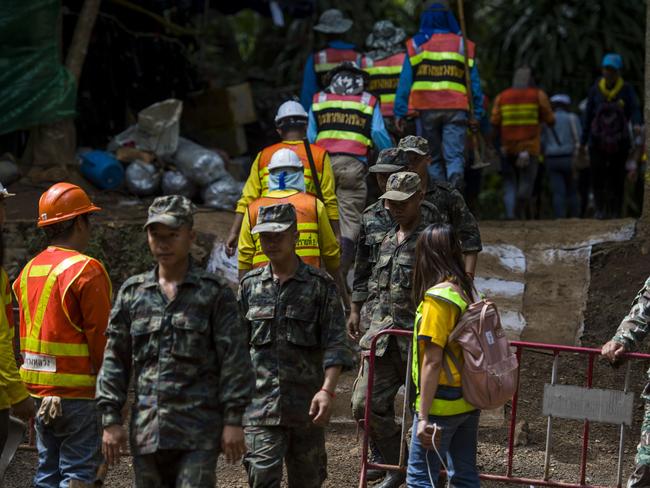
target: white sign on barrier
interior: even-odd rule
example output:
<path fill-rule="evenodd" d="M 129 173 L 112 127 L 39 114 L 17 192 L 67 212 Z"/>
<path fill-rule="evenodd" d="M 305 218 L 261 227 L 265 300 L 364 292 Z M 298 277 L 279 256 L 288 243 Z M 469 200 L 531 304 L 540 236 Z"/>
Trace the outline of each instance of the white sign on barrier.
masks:
<path fill-rule="evenodd" d="M 582 387 L 571 385 L 558 385 L 544 384 L 543 415 L 552 417 L 590 421 L 613 424 L 621 424 L 632 425 L 634 394 L 630 392 Z"/>

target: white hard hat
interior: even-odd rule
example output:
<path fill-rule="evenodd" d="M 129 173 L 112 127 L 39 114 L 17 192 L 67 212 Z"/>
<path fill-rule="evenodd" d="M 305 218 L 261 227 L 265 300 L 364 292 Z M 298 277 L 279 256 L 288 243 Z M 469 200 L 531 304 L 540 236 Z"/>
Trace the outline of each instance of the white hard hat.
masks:
<path fill-rule="evenodd" d="M 290 100 L 283 103 L 279 108 L 276 115 L 275 120 L 276 124 L 280 120 L 287 117 L 301 117 L 308 118 L 308 114 L 300 103 L 292 100 Z"/>
<path fill-rule="evenodd" d="M 280 168 L 296 168 L 305 169 L 300 159 L 295 152 L 290 149 L 286 148 L 281 148 L 272 155 L 271 160 L 268 166 L 269 171 Z"/>

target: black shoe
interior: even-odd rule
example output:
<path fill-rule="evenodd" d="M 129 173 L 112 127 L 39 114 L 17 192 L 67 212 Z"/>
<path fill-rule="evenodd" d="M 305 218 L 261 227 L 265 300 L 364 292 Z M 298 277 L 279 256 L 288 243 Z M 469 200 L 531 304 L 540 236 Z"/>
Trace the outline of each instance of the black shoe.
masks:
<path fill-rule="evenodd" d="M 402 486 L 406 479 L 405 473 L 394 471 L 389 471 L 383 481 L 378 485 L 372 488 L 398 488 Z"/>
<path fill-rule="evenodd" d="M 370 439 L 369 444 L 370 451 L 369 456 L 369 462 L 376 464 L 384 464 L 384 460 L 381 454 L 372 439 Z M 386 471 L 375 469 L 368 469 L 366 475 L 367 481 L 376 481 L 382 479 L 386 475 Z"/>

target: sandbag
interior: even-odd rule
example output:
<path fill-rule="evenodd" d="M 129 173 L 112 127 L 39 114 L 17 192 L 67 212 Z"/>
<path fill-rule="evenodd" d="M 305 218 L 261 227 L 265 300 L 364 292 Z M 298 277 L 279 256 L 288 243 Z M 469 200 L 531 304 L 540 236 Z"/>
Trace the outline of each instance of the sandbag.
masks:
<path fill-rule="evenodd" d="M 240 197 L 244 184 L 235 180 L 230 174 L 226 173 L 224 177 L 203 188 L 202 193 L 202 197 L 205 205 L 212 208 L 227 210 L 233 210 Z"/>
<path fill-rule="evenodd" d="M 127 168 L 125 178 L 127 189 L 133 194 L 137 196 L 148 196 L 156 194 L 160 188 L 161 180 L 161 173 L 154 165 L 138 160 L 134 160 Z"/>
<path fill-rule="evenodd" d="M 179 171 L 169 170 L 171 171 L 165 171 L 162 177 L 162 191 L 163 195 L 181 195 L 191 199 L 194 197 L 197 192 L 197 188 L 195 184 L 190 181 L 184 174 Z"/>
<path fill-rule="evenodd" d="M 172 157 L 173 164 L 190 180 L 201 187 L 207 186 L 214 182 L 223 178 L 228 175 L 223 158 L 217 153 L 207 149 L 187 139 L 180 137 L 178 143 L 178 149 Z"/>

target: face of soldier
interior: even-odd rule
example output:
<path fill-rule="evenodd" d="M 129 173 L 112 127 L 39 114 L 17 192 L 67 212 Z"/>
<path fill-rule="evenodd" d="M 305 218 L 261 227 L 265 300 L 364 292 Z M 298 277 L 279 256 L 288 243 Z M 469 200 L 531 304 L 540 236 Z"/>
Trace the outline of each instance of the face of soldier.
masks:
<path fill-rule="evenodd" d="M 421 155 L 414 152 L 407 152 L 407 156 L 409 163 L 409 170 L 417 173 L 423 183 L 427 181 L 427 169 L 432 159 L 430 155 Z"/>
<path fill-rule="evenodd" d="M 154 223 L 147 227 L 148 243 L 153 256 L 159 264 L 168 268 L 172 268 L 178 265 L 185 265 L 189 255 L 189 251 L 196 235 L 195 231 L 185 224 L 179 228 L 170 227 L 160 223 Z"/>
<path fill-rule="evenodd" d="M 395 221 L 400 226 L 405 226 L 407 227 L 418 219 L 420 214 L 420 205 L 422 200 L 422 196 L 421 192 L 418 192 L 406 200 L 402 201 L 390 200 L 386 200 L 388 210 Z"/>
<path fill-rule="evenodd" d="M 272 263 L 283 263 L 291 261 L 295 255 L 295 248 L 298 238 L 298 232 L 295 226 L 283 232 L 263 232 L 259 234 L 260 242 L 262 250 Z"/>
<path fill-rule="evenodd" d="M 384 193 L 385 191 L 388 179 L 390 177 L 391 173 L 375 173 L 378 186 L 379 189 L 381 193 Z"/>

